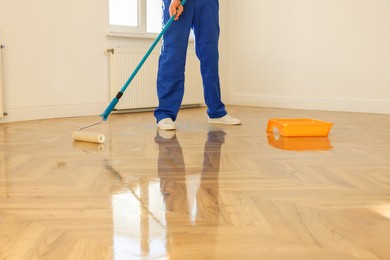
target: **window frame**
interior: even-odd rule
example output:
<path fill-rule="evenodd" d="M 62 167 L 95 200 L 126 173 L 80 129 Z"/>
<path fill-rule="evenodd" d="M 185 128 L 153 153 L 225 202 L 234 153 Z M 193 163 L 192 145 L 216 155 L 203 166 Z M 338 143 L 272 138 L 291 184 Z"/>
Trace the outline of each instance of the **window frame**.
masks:
<path fill-rule="evenodd" d="M 147 0 L 137 0 L 139 4 L 138 11 L 138 22 L 139 26 L 135 26 L 115 25 L 110 24 L 110 20 L 108 19 L 109 32 L 108 32 L 107 36 L 112 37 L 136 38 L 147 39 L 155 39 L 160 32 L 147 32 Z M 192 30 L 189 37 L 189 42 L 194 41 L 194 36 Z M 110 8 L 110 4 L 108 1 L 108 7 Z M 108 9 L 108 13 L 109 13 L 109 9 Z"/>
<path fill-rule="evenodd" d="M 147 32 L 147 5 L 146 0 L 138 0 L 138 26 L 115 25 L 113 25 L 109 23 L 109 34 L 112 35 L 129 35 L 129 36 L 133 35 L 137 36 L 146 35 L 156 35 L 156 33 L 151 33 Z"/>

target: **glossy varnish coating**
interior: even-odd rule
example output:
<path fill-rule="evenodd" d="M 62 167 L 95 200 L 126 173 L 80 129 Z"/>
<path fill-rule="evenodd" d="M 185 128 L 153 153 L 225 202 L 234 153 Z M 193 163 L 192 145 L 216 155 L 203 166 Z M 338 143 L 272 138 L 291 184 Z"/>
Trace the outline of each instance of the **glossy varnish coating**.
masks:
<path fill-rule="evenodd" d="M 229 113 L 242 119 L 242 126 L 207 125 L 205 108 L 180 110 L 176 132 L 157 132 L 152 112 L 111 115 L 101 126 L 87 130 L 103 133 L 107 138 L 105 144 L 72 143 L 71 132 L 100 119 L 96 117 L 83 117 L 0 124 L 0 259 L 390 259 L 390 115 L 274 109 L 247 107 L 229 107 Z M 312 118 L 335 123 L 328 137 L 292 139 L 266 134 L 267 118 Z"/>

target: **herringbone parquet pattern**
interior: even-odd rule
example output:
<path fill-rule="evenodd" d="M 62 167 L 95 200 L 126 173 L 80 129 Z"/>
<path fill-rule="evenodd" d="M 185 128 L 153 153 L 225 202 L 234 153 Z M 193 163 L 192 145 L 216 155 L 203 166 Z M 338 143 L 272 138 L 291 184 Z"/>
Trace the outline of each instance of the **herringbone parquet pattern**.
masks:
<path fill-rule="evenodd" d="M 4 124 L 0 125 L 0 259 L 276 259 L 390 259 L 390 115 L 238 107 L 229 107 L 230 113 L 242 119 L 242 126 L 207 125 L 204 108 L 186 109 L 180 111 L 176 132 L 157 132 L 152 112 L 110 115 L 109 121 L 90 131 L 102 132 L 108 137 L 105 144 L 72 143 L 71 132 L 98 119 L 93 117 L 68 118 Z M 292 139 L 265 133 L 268 118 L 300 118 L 305 117 L 321 119 L 335 123 L 329 137 Z"/>

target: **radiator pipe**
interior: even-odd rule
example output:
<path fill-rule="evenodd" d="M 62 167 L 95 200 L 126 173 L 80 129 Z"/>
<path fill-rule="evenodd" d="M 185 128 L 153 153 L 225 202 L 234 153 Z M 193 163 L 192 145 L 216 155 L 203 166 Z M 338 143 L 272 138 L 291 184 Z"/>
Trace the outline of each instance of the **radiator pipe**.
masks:
<path fill-rule="evenodd" d="M 5 47 L 5 45 L 0 45 L 0 49 L 6 48 Z M 8 114 L 5 112 L 3 112 L 3 116 L 7 116 Z M 1 55 L 1 52 L 0 54 Z M 1 60 L 1 57 L 0 58 Z M 1 72 L 0 71 L 0 73 L 1 73 Z"/>
<path fill-rule="evenodd" d="M 108 117 L 117 104 L 129 85 L 132 81 L 135 76 L 143 65 L 155 47 L 171 24 L 174 20 L 176 16 L 177 15 L 173 15 L 168 21 L 149 49 L 144 56 L 129 78 L 128 79 L 122 88 L 113 99 L 105 110 L 100 116 L 102 117 L 104 121 L 106 121 Z M 181 5 L 185 4 L 187 0 L 182 0 Z"/>

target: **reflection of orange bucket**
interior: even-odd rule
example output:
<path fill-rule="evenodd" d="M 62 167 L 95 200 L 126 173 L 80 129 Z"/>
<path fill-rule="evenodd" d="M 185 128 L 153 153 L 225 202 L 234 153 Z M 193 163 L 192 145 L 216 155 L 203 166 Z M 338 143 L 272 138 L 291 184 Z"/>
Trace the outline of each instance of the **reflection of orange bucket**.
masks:
<path fill-rule="evenodd" d="M 333 125 L 333 123 L 323 121 L 314 119 L 304 118 L 292 118 L 290 119 L 269 119 L 267 128 L 267 132 L 273 132 L 274 128 L 277 128 L 281 136 L 289 137 L 290 136 L 300 137 L 309 136 L 328 136 L 330 130 Z"/>
<path fill-rule="evenodd" d="M 332 148 L 330 141 L 328 137 L 286 137 L 280 136 L 277 140 L 274 135 L 267 135 L 269 145 L 283 150 L 304 151 L 320 151 L 333 149 Z"/>

